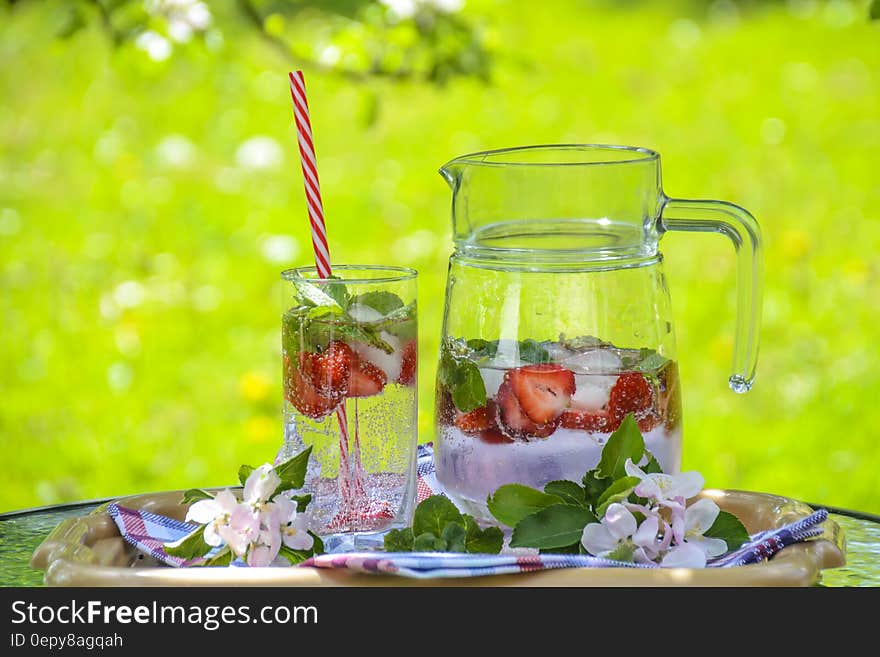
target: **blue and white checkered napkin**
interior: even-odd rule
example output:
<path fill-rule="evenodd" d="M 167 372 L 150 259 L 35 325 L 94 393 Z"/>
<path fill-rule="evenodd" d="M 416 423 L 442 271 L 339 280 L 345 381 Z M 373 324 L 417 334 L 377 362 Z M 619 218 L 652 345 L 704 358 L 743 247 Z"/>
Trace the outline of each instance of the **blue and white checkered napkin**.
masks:
<path fill-rule="evenodd" d="M 581 567 L 597 567 L 655 568 L 660 566 L 631 564 L 584 555 L 545 554 L 525 555 L 501 555 L 432 553 L 392 553 L 372 552 L 318 555 L 300 565 L 305 566 L 397 575 L 425 579 L 509 574 L 551 569 Z M 168 517 L 112 504 L 108 510 L 126 541 L 165 564 L 176 567 L 194 565 L 202 559 L 188 562 L 165 553 L 163 544 L 178 540 L 196 529 L 196 524 L 182 522 Z M 783 527 L 753 535 L 750 541 L 735 551 L 708 561 L 707 568 L 724 568 L 751 564 L 765 561 L 787 546 L 819 536 L 823 533 L 822 525 L 828 514 L 824 508 L 807 517 Z M 442 491 L 434 475 L 432 445 L 419 445 L 418 466 L 418 501 Z"/>

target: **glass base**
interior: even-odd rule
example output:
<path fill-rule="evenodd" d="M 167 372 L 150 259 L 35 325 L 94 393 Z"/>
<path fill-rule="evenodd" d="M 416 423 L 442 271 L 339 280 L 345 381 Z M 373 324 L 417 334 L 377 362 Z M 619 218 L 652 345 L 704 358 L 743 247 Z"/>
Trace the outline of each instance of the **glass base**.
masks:
<path fill-rule="evenodd" d="M 376 532 L 343 533 L 331 534 L 321 536 L 325 548 L 325 552 L 329 554 L 335 554 L 351 552 L 363 552 L 380 551 L 384 550 L 384 536 L 394 528 L 389 528 L 384 530 Z"/>

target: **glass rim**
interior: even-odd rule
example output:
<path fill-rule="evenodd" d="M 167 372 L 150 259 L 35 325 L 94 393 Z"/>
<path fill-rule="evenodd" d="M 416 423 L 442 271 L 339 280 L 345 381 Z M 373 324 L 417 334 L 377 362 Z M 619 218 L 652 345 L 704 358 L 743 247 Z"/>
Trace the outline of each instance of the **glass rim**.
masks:
<path fill-rule="evenodd" d="M 488 166 L 525 166 L 548 167 L 583 166 L 605 166 L 659 161 L 661 155 L 656 151 L 644 147 L 620 145 L 587 143 L 581 144 L 570 143 L 566 144 L 545 144 L 511 147 L 480 151 L 460 156 L 451 160 L 441 167 L 441 171 L 452 164 L 464 164 Z M 546 162 L 503 160 L 491 159 L 498 156 L 521 152 L 534 152 L 536 151 L 587 151 L 597 153 L 604 151 L 619 153 L 623 152 L 630 153 L 631 157 L 624 159 L 618 159 Z"/>
<path fill-rule="evenodd" d="M 347 264 L 332 266 L 334 276 L 349 271 L 383 272 L 389 275 L 370 278 L 361 277 L 347 278 L 343 275 L 338 278 L 317 278 L 317 267 L 313 265 L 303 266 L 286 269 L 281 272 L 282 279 L 291 282 L 304 281 L 316 284 L 360 284 L 400 282 L 416 278 L 418 274 L 417 270 L 408 267 L 391 265 L 368 265 Z M 308 277 L 304 274 L 311 274 L 315 277 Z"/>

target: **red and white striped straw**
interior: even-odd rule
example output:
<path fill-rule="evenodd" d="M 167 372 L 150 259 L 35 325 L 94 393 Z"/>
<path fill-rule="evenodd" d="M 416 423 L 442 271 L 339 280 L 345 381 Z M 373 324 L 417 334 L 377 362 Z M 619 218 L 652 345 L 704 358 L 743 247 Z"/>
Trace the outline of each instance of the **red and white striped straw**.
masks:
<path fill-rule="evenodd" d="M 320 278 L 327 278 L 332 274 L 330 257 L 314 147 L 303 73 L 298 70 L 289 73 L 290 87 L 293 104 L 307 202 L 317 273 Z"/>

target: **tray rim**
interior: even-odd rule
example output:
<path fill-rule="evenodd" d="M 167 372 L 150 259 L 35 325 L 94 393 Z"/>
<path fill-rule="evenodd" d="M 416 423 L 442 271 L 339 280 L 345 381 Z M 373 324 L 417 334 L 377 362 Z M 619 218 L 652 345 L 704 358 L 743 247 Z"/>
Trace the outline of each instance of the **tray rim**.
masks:
<path fill-rule="evenodd" d="M 567 586 L 574 587 L 651 586 L 724 587 L 751 586 L 808 586 L 817 582 L 823 569 L 841 566 L 845 563 L 845 538 L 838 524 L 830 519 L 825 521 L 825 532 L 819 538 L 787 547 L 767 562 L 726 569 L 683 569 L 571 568 L 505 575 L 425 580 L 391 575 L 364 574 L 308 567 L 288 568 L 160 568 L 117 565 L 137 554 L 135 548 L 124 542 L 106 510 L 114 502 L 135 508 L 160 507 L 152 510 L 182 516 L 186 508 L 178 502 L 183 491 L 163 491 L 122 497 L 107 501 L 87 515 L 62 521 L 34 551 L 30 566 L 45 571 L 45 583 L 50 586 L 276 586 L 285 587 L 342 586 L 365 587 L 477 586 L 482 587 L 513 586 L 527 587 Z M 732 489 L 706 489 L 698 496 L 714 499 L 721 507 L 753 513 L 746 525 L 765 519 L 761 526 L 749 527 L 750 532 L 782 525 L 812 513 L 812 508 L 802 502 L 778 495 Z"/>

